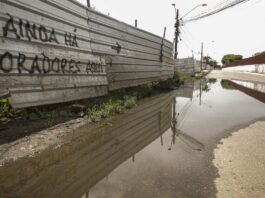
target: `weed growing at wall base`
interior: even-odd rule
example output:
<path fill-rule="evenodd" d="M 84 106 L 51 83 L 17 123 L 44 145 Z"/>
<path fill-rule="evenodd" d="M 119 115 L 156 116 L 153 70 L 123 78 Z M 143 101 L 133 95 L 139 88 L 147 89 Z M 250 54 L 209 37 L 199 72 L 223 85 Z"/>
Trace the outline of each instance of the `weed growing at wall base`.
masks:
<path fill-rule="evenodd" d="M 158 94 L 162 92 L 166 92 L 171 90 L 176 89 L 187 81 L 191 81 L 195 78 L 186 76 L 176 72 L 173 78 L 163 81 L 123 89 L 111 92 L 106 96 L 96 98 L 92 98 L 80 101 L 73 102 L 61 104 L 51 105 L 33 108 L 25 109 L 13 109 L 9 104 L 7 99 L 0 99 L 0 118 L 17 119 L 30 119 L 33 117 L 46 120 L 47 126 L 51 126 L 65 119 L 77 117 L 85 117 L 89 119 L 94 122 L 110 117 L 113 115 L 122 113 L 127 110 L 131 109 L 137 105 L 138 100 Z M 75 105 L 81 108 L 76 111 L 71 108 Z"/>
<path fill-rule="evenodd" d="M 126 96 L 122 99 L 124 100 L 114 99 L 110 99 L 102 104 L 98 106 L 93 106 L 92 108 L 88 108 L 87 110 L 86 117 L 90 119 L 94 122 L 111 116 L 112 115 L 119 114 L 125 111 L 125 110 L 133 108 L 137 104 L 137 100 L 136 97 Z"/>

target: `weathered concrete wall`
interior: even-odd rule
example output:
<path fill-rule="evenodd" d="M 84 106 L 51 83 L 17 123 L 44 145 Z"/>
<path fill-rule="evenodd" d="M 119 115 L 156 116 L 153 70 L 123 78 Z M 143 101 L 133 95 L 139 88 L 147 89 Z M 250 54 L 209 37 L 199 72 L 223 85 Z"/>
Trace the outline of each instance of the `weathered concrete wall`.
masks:
<path fill-rule="evenodd" d="M 176 62 L 175 60 L 176 64 L 175 70 L 176 70 L 182 73 L 189 75 L 194 75 L 196 73 L 201 71 L 201 61 L 197 60 L 192 57 L 188 57 L 190 58 L 186 58 L 178 59 Z M 205 63 L 203 63 L 202 67 L 203 71 L 204 69 L 209 70 L 211 69 L 211 67 Z"/>
<path fill-rule="evenodd" d="M 29 0 L 25 1 L 17 0 L 0 0 L 0 7 L 0 84 L 0 97 L 8 97 L 11 104 L 15 107 L 25 107 L 64 102 L 88 98 L 107 94 L 109 89 L 112 90 L 124 87 L 134 86 L 172 77 L 174 72 L 174 63 L 172 54 L 173 44 L 162 38 L 119 21 L 88 8 L 74 0 L 61 1 L 57 0 Z"/>
<path fill-rule="evenodd" d="M 195 62 L 194 58 L 191 57 L 189 58 L 178 59 L 176 62 L 176 67 L 175 69 L 180 72 L 188 75 L 194 75 L 195 71 Z"/>
<path fill-rule="evenodd" d="M 202 70 L 200 69 L 205 70 L 211 70 L 211 66 L 207 64 L 204 62 L 202 64 L 202 69 L 201 66 L 201 61 L 197 60 L 195 60 L 195 72 L 199 72 Z"/>

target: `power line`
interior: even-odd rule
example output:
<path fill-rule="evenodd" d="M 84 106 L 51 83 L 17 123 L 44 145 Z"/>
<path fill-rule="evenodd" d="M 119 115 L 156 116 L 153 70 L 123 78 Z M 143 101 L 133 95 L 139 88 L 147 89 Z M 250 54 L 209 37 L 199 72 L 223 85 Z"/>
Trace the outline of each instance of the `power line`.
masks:
<path fill-rule="evenodd" d="M 192 52 L 194 51 L 187 43 L 186 41 L 182 39 L 183 38 L 179 36 L 181 40 L 181 41 L 186 47 L 188 49 Z"/>
<path fill-rule="evenodd" d="M 231 2 L 226 1 L 221 3 L 216 6 L 211 10 L 210 11 L 199 14 L 189 19 L 182 21 L 183 25 L 184 24 L 195 21 L 205 18 L 212 15 L 216 14 L 225 10 L 233 7 L 237 5 L 245 3 L 251 0 L 234 0 Z"/>
<path fill-rule="evenodd" d="M 178 37 L 180 37 L 181 41 L 185 42 L 188 46 L 188 48 L 193 48 L 189 46 L 193 46 L 191 41 L 190 41 L 186 35 L 187 34 L 182 34 Z"/>

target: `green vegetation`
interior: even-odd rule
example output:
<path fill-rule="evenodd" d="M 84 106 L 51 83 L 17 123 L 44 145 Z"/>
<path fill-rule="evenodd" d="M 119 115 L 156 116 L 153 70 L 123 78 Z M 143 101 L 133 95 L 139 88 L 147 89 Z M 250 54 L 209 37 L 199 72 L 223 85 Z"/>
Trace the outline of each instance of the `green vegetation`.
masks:
<path fill-rule="evenodd" d="M 258 52 L 254 54 L 254 56 L 265 55 L 265 51 L 261 51 L 263 52 Z"/>
<path fill-rule="evenodd" d="M 15 117 L 20 115 L 24 115 L 24 111 L 22 110 L 13 109 L 9 104 L 7 99 L 0 99 L 0 118 L 5 117 Z"/>
<path fill-rule="evenodd" d="M 223 65 L 227 65 L 232 63 L 238 60 L 244 59 L 243 58 L 243 56 L 242 55 L 230 54 L 226 54 L 228 55 L 224 55 L 222 59 L 222 63 Z"/>
<path fill-rule="evenodd" d="M 150 84 L 143 85 L 135 87 L 127 88 L 119 90 L 112 92 L 107 96 L 102 99 L 98 104 L 94 104 L 87 108 L 86 112 L 80 113 L 94 122 L 107 118 L 113 115 L 122 113 L 136 106 L 138 101 L 143 98 L 149 97 L 162 92 L 170 90 L 175 89 L 180 85 L 186 82 L 192 82 L 196 78 L 176 72 L 173 78 L 171 79 Z"/>
<path fill-rule="evenodd" d="M 209 65 L 214 68 L 216 68 L 220 67 L 218 64 L 218 62 L 210 57 L 211 56 L 205 56 L 203 57 L 205 62 L 205 63 Z"/>
<path fill-rule="evenodd" d="M 9 106 L 8 101 L 7 99 L 0 99 L 0 111 L 1 115 L 4 115 L 2 116 L 7 115 L 8 115 L 8 113 L 10 110 Z"/>
<path fill-rule="evenodd" d="M 7 99 L 0 99 L 0 122 L 2 121 L 17 120 L 44 119 L 47 127 L 51 126 L 61 121 L 68 120 L 73 117 L 77 117 L 76 116 L 73 112 L 72 113 L 70 107 L 64 104 L 65 105 L 53 105 L 41 107 L 36 108 L 36 107 L 29 108 L 25 109 L 16 109 L 11 107 Z"/>
<path fill-rule="evenodd" d="M 179 84 L 182 84 L 186 82 L 194 82 L 192 81 L 196 80 L 196 78 L 192 76 L 184 74 L 177 72 L 175 72 L 173 79 L 176 79 Z"/>
<path fill-rule="evenodd" d="M 135 97 L 125 96 L 123 100 L 121 100 L 115 99 L 117 100 L 110 99 L 102 104 L 98 106 L 93 106 L 92 108 L 88 108 L 86 113 L 85 116 L 93 121 L 93 122 L 98 121 L 101 119 L 107 118 L 111 116 L 112 115 L 119 114 L 125 111 L 125 110 L 133 108 L 137 104 L 137 100 Z"/>

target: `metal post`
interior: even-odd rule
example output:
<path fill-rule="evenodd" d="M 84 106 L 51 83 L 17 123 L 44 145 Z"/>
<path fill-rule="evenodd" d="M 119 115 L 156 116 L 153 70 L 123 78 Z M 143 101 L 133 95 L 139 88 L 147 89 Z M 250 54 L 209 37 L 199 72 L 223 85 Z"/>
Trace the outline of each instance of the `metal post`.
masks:
<path fill-rule="evenodd" d="M 202 41 L 201 48 L 201 65 L 200 63 L 201 70 L 202 72 L 203 60 L 203 43 Z"/>
<path fill-rule="evenodd" d="M 138 20 L 136 18 L 135 22 L 135 26 L 137 29 L 138 25 Z"/>
<path fill-rule="evenodd" d="M 165 26 L 164 31 L 161 45 L 160 56 L 160 62 L 163 62 L 163 52 L 164 42 L 166 34 L 166 28 Z"/>
<path fill-rule="evenodd" d="M 89 7 L 91 7 L 90 2 L 90 0 L 87 0 L 87 7 L 91 8 Z"/>
<path fill-rule="evenodd" d="M 175 31 L 175 54 L 174 58 L 177 59 L 178 53 L 178 44 L 179 32 L 180 34 L 179 29 L 179 24 L 180 26 L 179 17 L 179 9 L 177 9 L 176 16 Z"/>

